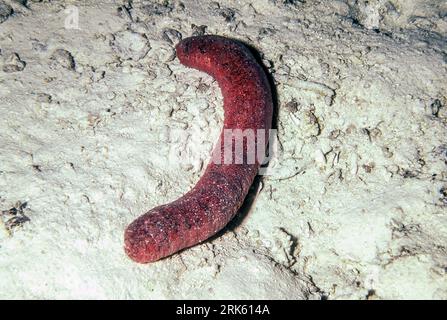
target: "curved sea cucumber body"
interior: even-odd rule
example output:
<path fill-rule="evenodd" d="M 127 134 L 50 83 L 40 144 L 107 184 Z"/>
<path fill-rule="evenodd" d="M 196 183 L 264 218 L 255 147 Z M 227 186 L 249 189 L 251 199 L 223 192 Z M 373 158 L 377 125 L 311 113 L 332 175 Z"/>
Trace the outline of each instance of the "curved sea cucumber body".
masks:
<path fill-rule="evenodd" d="M 210 161 L 204 173 L 194 188 L 174 202 L 154 208 L 131 223 L 125 231 L 125 250 L 129 257 L 140 263 L 152 262 L 199 243 L 205 240 L 219 231 L 231 220 L 240 208 L 257 173 L 262 159 L 251 163 L 244 158 L 242 164 L 231 163 L 227 164 L 223 161 L 224 144 L 218 143 L 213 153 L 221 149 L 221 161 Z M 223 141 L 224 129 L 253 129 L 271 129 L 273 106 L 271 91 L 266 75 L 249 50 L 242 44 L 234 40 L 218 36 L 199 36 L 184 39 L 176 47 L 177 56 L 183 65 L 206 72 L 216 79 L 222 92 L 224 108 L 224 125 L 219 142 Z"/>

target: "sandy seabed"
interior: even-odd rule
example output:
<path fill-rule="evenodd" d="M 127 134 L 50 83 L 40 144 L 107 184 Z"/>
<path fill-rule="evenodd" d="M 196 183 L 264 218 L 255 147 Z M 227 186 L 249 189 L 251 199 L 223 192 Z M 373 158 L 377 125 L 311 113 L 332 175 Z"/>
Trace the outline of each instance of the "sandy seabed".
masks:
<path fill-rule="evenodd" d="M 252 1 L 0 1 L 0 299 L 170 299 L 174 298 L 291 299 L 447 299 L 447 107 L 447 3 L 435 0 L 305 1 L 260 0 Z M 222 99 L 216 82 L 204 73 L 183 67 L 175 57 L 174 45 L 182 38 L 201 34 L 216 34 L 238 39 L 257 49 L 274 82 L 277 99 L 277 159 L 269 175 L 259 178 L 252 191 L 253 204 L 215 238 L 161 261 L 143 266 L 130 261 L 123 252 L 123 231 L 131 221 L 154 206 L 174 200 L 191 188 L 201 175 L 223 123 Z"/>

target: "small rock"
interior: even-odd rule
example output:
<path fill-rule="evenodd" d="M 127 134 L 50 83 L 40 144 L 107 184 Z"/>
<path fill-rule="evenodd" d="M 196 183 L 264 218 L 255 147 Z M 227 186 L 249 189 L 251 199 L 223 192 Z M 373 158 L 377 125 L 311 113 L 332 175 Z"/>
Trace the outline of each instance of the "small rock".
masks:
<path fill-rule="evenodd" d="M 117 11 L 117 15 L 122 18 L 129 22 L 133 22 L 132 14 L 131 13 L 130 8 L 127 7 L 123 5 L 123 6 L 118 7 Z"/>
<path fill-rule="evenodd" d="M 233 22 L 235 19 L 235 14 L 234 10 L 233 10 L 229 8 L 225 8 L 220 11 L 219 15 L 223 17 L 226 22 Z"/>
<path fill-rule="evenodd" d="M 259 37 L 262 38 L 272 36 L 276 33 L 276 30 L 275 30 L 271 28 L 264 27 L 259 30 Z"/>
<path fill-rule="evenodd" d="M 370 137 L 374 139 L 380 137 L 382 134 L 381 130 L 377 128 L 374 128 L 370 130 Z"/>
<path fill-rule="evenodd" d="M 16 53 L 12 53 L 5 59 L 3 67 L 3 72 L 7 73 L 18 72 L 23 71 L 26 65 L 26 63 L 20 59 L 19 55 Z"/>
<path fill-rule="evenodd" d="M 307 137 L 311 137 L 311 136 L 315 137 L 321 134 L 321 126 L 319 122 L 319 120 L 312 110 L 309 110 L 304 113 L 303 117 L 302 126 L 303 132 L 305 132 Z"/>
<path fill-rule="evenodd" d="M 36 100 L 37 102 L 46 103 L 51 103 L 52 100 L 52 96 L 48 94 L 44 93 L 40 93 L 36 94 Z"/>
<path fill-rule="evenodd" d="M 386 146 L 382 147 L 382 151 L 386 159 L 387 158 L 391 158 L 393 156 L 393 152 L 390 151 L 389 147 L 384 147 Z"/>
<path fill-rule="evenodd" d="M 68 51 L 64 49 L 58 49 L 53 52 L 53 53 L 50 59 L 51 59 L 51 64 L 53 67 L 60 66 L 69 70 L 74 70 L 76 65 L 73 57 L 71 53 Z"/>
<path fill-rule="evenodd" d="M 172 45 L 178 43 L 181 39 L 182 41 L 182 34 L 178 31 L 174 29 L 169 29 L 171 28 L 164 30 L 163 32 L 162 39 L 166 41 Z"/>
<path fill-rule="evenodd" d="M 213 15 L 219 16 L 223 17 L 226 22 L 233 22 L 235 19 L 235 12 L 233 9 L 227 8 L 222 8 L 218 2 L 212 2 L 211 4 L 210 2 L 209 8 Z"/>
<path fill-rule="evenodd" d="M 35 52 L 42 53 L 46 52 L 47 50 L 47 46 L 45 44 L 41 43 L 36 40 L 32 42 L 32 48 Z"/>
<path fill-rule="evenodd" d="M 145 57 L 151 48 L 147 39 L 144 35 L 130 31 L 126 30 L 127 31 L 121 31 L 115 34 L 111 44 L 112 49 L 118 54 L 121 59 L 126 60 L 130 60 L 137 61 Z"/>
<path fill-rule="evenodd" d="M 286 103 L 284 107 L 288 112 L 293 113 L 297 112 L 298 111 L 300 106 L 298 102 L 294 99 Z"/>
<path fill-rule="evenodd" d="M 375 168 L 375 164 L 372 162 L 373 163 L 363 164 L 362 166 L 366 173 L 371 173 L 374 168 Z"/>
<path fill-rule="evenodd" d="M 172 5 L 168 3 L 161 4 L 157 3 L 147 3 L 141 7 L 141 10 L 145 13 L 151 16 L 155 15 L 156 16 L 164 16 L 171 12 L 173 9 Z"/>
<path fill-rule="evenodd" d="M 207 27 L 206 25 L 202 25 L 198 26 L 194 24 L 191 24 L 192 34 L 192 36 L 203 36 L 206 32 Z"/>
<path fill-rule="evenodd" d="M 341 130 L 337 129 L 333 130 L 332 130 L 329 135 L 329 139 L 331 140 L 335 140 L 336 139 L 342 134 Z"/>
<path fill-rule="evenodd" d="M 439 116 L 439 112 L 442 107 L 442 104 L 440 100 L 439 99 L 435 99 L 433 103 L 430 105 L 431 113 L 433 116 L 437 117 Z"/>
<path fill-rule="evenodd" d="M 8 19 L 14 12 L 13 8 L 9 5 L 2 1 L 0 1 L 0 23 L 2 23 Z"/>

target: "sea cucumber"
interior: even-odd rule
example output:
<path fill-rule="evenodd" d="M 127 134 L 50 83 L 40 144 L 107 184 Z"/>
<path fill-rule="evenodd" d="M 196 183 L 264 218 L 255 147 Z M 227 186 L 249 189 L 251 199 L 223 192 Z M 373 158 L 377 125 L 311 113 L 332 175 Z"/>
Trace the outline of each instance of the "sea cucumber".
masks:
<path fill-rule="evenodd" d="M 125 250 L 128 256 L 136 262 L 145 263 L 155 261 L 202 242 L 222 229 L 235 215 L 243 202 L 263 160 L 258 158 L 253 162 L 247 161 L 248 157 L 243 157 L 242 163 L 224 161 L 225 148 L 224 131 L 239 129 L 245 132 L 246 128 L 253 130 L 262 129 L 268 132 L 272 123 L 273 105 L 271 89 L 265 73 L 248 48 L 238 41 L 219 36 L 208 35 L 187 38 L 178 43 L 176 47 L 177 56 L 182 64 L 207 73 L 216 79 L 222 92 L 224 108 L 224 126 L 218 143 L 214 148 L 213 154 L 219 154 L 218 161 L 210 161 L 204 173 L 193 189 L 172 203 L 156 207 L 132 222 L 125 231 Z M 264 149 L 268 139 L 260 140 L 257 135 L 256 142 L 262 141 Z M 236 153 L 231 146 L 231 156 L 237 157 Z M 243 151 L 247 153 L 247 142 L 243 146 Z"/>

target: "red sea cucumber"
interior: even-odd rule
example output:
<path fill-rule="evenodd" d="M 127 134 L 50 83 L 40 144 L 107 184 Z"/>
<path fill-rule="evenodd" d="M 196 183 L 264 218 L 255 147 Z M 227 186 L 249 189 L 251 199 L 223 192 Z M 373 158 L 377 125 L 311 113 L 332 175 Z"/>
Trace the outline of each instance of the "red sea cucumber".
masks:
<path fill-rule="evenodd" d="M 155 261 L 201 242 L 218 232 L 231 220 L 240 208 L 257 173 L 263 159 L 249 162 L 244 159 L 242 164 L 210 161 L 203 175 L 194 188 L 174 202 L 154 208 L 131 223 L 125 231 L 125 250 L 128 256 L 137 262 L 144 263 Z M 222 92 L 224 107 L 224 127 L 219 141 L 223 141 L 224 130 L 271 129 L 273 106 L 271 90 L 266 75 L 249 50 L 241 42 L 218 36 L 198 36 L 185 39 L 176 46 L 176 52 L 180 62 L 186 66 L 206 72 L 217 80 Z M 217 143 L 213 153 L 219 151 L 224 154 L 224 144 Z M 231 148 L 232 156 L 236 154 Z M 244 152 L 248 148 L 244 144 Z M 268 141 L 263 139 L 263 145 Z"/>

